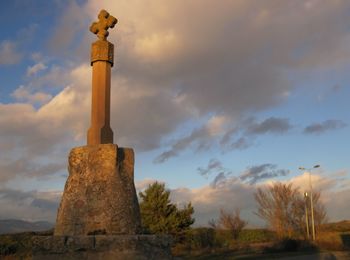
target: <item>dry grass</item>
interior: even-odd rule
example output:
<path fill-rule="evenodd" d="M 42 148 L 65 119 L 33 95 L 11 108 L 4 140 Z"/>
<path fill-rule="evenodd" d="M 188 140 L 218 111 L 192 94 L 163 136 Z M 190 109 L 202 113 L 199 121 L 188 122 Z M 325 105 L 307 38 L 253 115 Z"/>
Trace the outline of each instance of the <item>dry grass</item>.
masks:
<path fill-rule="evenodd" d="M 326 231 L 322 231 L 324 232 L 320 232 L 317 236 L 317 243 L 316 243 L 319 248 L 323 250 L 337 251 L 348 250 L 350 249 L 350 244 L 349 246 L 350 240 L 350 232 L 346 232 Z"/>

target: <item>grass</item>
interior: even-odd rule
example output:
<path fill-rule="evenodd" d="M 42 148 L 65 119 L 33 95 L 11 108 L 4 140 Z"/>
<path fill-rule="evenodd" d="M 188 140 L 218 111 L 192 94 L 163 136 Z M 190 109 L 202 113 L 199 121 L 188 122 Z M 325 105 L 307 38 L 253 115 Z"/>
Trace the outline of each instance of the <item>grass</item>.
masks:
<path fill-rule="evenodd" d="M 318 252 L 341 251 L 345 251 L 350 250 L 350 221 L 342 221 L 342 222 L 326 224 L 322 226 L 321 230 L 317 235 L 317 241 L 312 243 L 299 237 L 294 239 L 278 240 L 274 232 L 264 229 L 247 229 L 242 231 L 237 240 L 233 240 L 231 235 L 228 231 L 222 230 L 215 230 L 208 228 L 198 228 L 190 230 L 186 235 L 186 238 L 181 243 L 177 243 L 173 248 L 173 255 L 188 259 L 255 259 L 259 256 L 259 259 L 265 259 L 278 258 L 282 256 L 289 256 L 311 254 Z"/>
<path fill-rule="evenodd" d="M 302 239 L 288 240 L 278 240 L 274 232 L 264 229 L 247 229 L 242 231 L 237 240 L 233 240 L 230 232 L 223 230 L 215 230 L 208 228 L 197 228 L 187 231 L 180 241 L 173 246 L 172 251 L 174 255 L 187 259 L 257 259 L 268 259 L 277 258 L 283 256 L 290 256 L 313 253 L 320 251 L 335 251 L 350 250 L 350 221 L 342 221 L 342 222 L 327 224 L 322 226 L 321 230 L 317 235 L 317 240 L 314 245 Z M 0 235 L 0 259 L 12 260 L 13 259 L 31 259 L 31 237 L 39 235 L 52 235 L 52 230 L 44 232 L 27 232 L 14 234 Z"/>
<path fill-rule="evenodd" d="M 33 236 L 42 235 L 52 235 L 54 231 L 50 230 L 49 231 L 39 232 L 25 232 L 13 234 L 8 234 L 0 235 L 0 258 L 3 259 L 12 259 L 11 256 L 16 255 L 16 258 L 25 259 L 30 258 L 31 254 L 31 240 Z"/>

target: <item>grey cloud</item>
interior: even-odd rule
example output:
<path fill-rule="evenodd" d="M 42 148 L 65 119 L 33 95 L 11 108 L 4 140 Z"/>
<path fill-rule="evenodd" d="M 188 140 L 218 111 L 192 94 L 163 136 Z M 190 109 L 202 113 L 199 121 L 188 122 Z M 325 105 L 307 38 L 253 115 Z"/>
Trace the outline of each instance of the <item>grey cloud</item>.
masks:
<path fill-rule="evenodd" d="M 208 115 L 223 115 L 232 119 L 273 107 L 286 99 L 286 94 L 296 86 L 286 71 L 298 73 L 301 69 L 321 67 L 325 69 L 348 62 L 350 55 L 348 45 L 348 15 L 345 11 L 350 5 L 349 1 L 328 2 L 311 9 L 306 8 L 304 3 L 291 4 L 273 1 L 219 1 L 213 13 L 211 1 L 194 1 L 185 6 L 177 1 L 156 1 L 152 4 L 128 1 L 122 2 L 126 8 L 120 13 L 120 3 L 108 2 L 105 7 L 121 21 L 108 39 L 115 44 L 116 61 L 113 69 L 111 110 L 112 124 L 118 144 L 134 147 L 136 151 L 146 151 L 162 147 L 163 141 L 182 124 L 194 118 L 201 120 Z M 67 156 L 61 151 L 68 151 L 70 147 L 82 143 L 88 126 L 90 98 L 90 67 L 82 77 L 71 76 L 65 77 L 64 73 L 53 73 L 52 86 L 60 86 L 61 80 L 72 88 L 62 99 L 66 102 L 59 103 L 56 96 L 51 103 L 55 103 L 55 118 L 50 121 L 50 114 L 39 120 L 31 117 L 34 112 L 19 116 L 20 112 L 11 114 L 13 118 L 0 118 L 1 144 L 10 138 L 17 145 L 8 153 L 15 154 L 18 148 L 23 153 L 37 156 L 55 153 L 54 157 Z M 94 36 L 86 29 L 99 11 L 97 1 L 92 1 L 82 6 L 74 4 L 67 5 L 49 42 L 52 49 L 60 51 L 69 72 L 78 67 L 77 60 L 83 60 L 88 67 L 89 48 Z M 201 150 L 207 148 L 213 137 L 204 132 L 195 135 L 195 129 L 192 134 L 176 141 L 157 158 L 155 162 L 163 162 L 188 147 Z M 239 129 L 241 135 L 232 135 L 232 141 L 225 143 L 233 149 L 242 149 L 249 146 L 253 140 L 241 133 L 245 130 Z M 279 127 L 268 130 L 261 125 L 255 132 L 280 133 Z M 75 48 L 71 48 L 72 41 L 79 34 L 80 41 Z M 52 85 L 37 81 L 32 85 Z M 178 13 L 183 13 L 186 19 L 178 19 Z M 9 113 L 1 109 L 1 115 Z M 164 15 L 158 16 L 160 8 Z M 210 23 L 202 24 L 210 18 Z M 66 53 L 72 54 L 68 60 Z M 61 110 L 70 111 L 61 114 Z"/>
<path fill-rule="evenodd" d="M 254 140 L 258 135 L 267 134 L 283 134 L 288 132 L 293 127 L 290 123 L 288 118 L 283 118 L 271 117 L 259 122 L 254 118 L 245 119 L 239 122 L 240 127 L 235 127 L 225 133 L 220 141 L 220 144 L 224 151 L 238 150 L 242 150 L 247 148 L 254 144 Z"/>
<path fill-rule="evenodd" d="M 32 198 L 34 193 L 35 192 L 26 192 L 17 190 L 9 189 L 0 189 L 0 196 L 2 199 L 19 200 L 17 201 L 23 200 L 27 198 Z"/>
<path fill-rule="evenodd" d="M 59 201 L 51 201 L 46 199 L 36 198 L 35 198 L 30 205 L 33 207 L 41 209 L 44 209 L 50 211 L 56 211 L 59 205 Z"/>
<path fill-rule="evenodd" d="M 161 144 L 162 137 L 173 131 L 181 121 L 188 117 L 184 110 L 178 108 L 167 92 L 158 92 L 151 94 L 147 94 L 147 86 L 144 90 L 139 86 L 125 87 L 131 91 L 125 95 L 125 92 L 118 94 L 118 82 L 115 82 L 112 87 L 116 90 L 112 95 L 112 106 L 111 108 L 113 116 L 111 120 L 112 129 L 115 131 L 115 136 L 119 144 L 135 147 L 137 151 L 146 151 L 158 148 Z M 170 156 L 175 156 L 179 150 L 185 147 L 185 140 L 177 142 L 167 155 L 166 151 L 163 155 L 164 159 L 159 160 L 163 161 Z M 137 92 L 146 93 L 137 98 L 133 97 L 133 91 Z M 201 133 L 193 133 L 192 137 L 185 138 L 188 142 L 190 138 L 195 138 Z M 124 96 L 123 98 L 115 98 L 120 94 Z M 113 104 L 113 98 L 115 101 Z"/>
<path fill-rule="evenodd" d="M 285 176 L 289 174 L 289 170 L 281 169 L 277 169 L 277 165 L 271 164 L 264 164 L 260 165 L 254 166 L 247 168 L 239 177 L 242 181 L 246 181 L 250 184 L 255 184 L 263 180 L 281 176 Z"/>
<path fill-rule="evenodd" d="M 258 134 L 275 133 L 280 134 L 284 133 L 288 131 L 292 128 L 291 124 L 289 123 L 289 119 L 283 118 L 282 118 L 271 117 L 259 123 L 255 122 L 248 126 L 247 130 L 246 130 L 248 134 L 253 134 L 257 135 Z"/>
<path fill-rule="evenodd" d="M 289 131 L 292 127 L 288 119 L 282 118 L 270 117 L 261 122 L 258 122 L 254 119 L 245 120 L 242 122 L 242 126 L 227 130 L 219 142 L 224 150 L 232 150 L 236 149 L 240 150 L 248 148 L 253 143 L 252 141 L 256 135 L 269 133 L 272 134 L 281 134 Z M 170 149 L 159 155 L 154 161 L 156 163 L 162 163 L 168 159 L 177 156 L 180 151 L 196 144 L 197 150 L 203 150 L 209 146 L 210 146 L 210 139 L 214 139 L 210 135 L 206 126 L 195 130 L 189 135 L 179 139 L 174 142 Z M 243 135 L 236 139 L 230 140 L 240 134 Z"/>
<path fill-rule="evenodd" d="M 53 192 L 23 191 L 11 189 L 0 189 L 0 219 L 14 219 L 29 220 L 34 221 L 43 220 L 53 222 L 55 221 L 57 209 L 61 197 L 61 193 Z"/>
<path fill-rule="evenodd" d="M 326 121 L 319 123 L 314 123 L 306 127 L 305 127 L 303 132 L 306 134 L 320 134 L 325 132 L 342 128 L 346 127 L 347 125 L 346 123 L 340 120 L 326 120 Z"/>
<path fill-rule="evenodd" d="M 216 11 L 212 12 L 210 1 L 196 1 L 185 7 L 177 2 L 162 2 L 156 1 L 156 5 L 137 4 L 126 2 L 129 8 L 122 13 L 118 4 L 110 3 L 106 8 L 120 18 L 120 22 L 110 36 L 111 41 L 118 43 L 116 47 L 118 74 L 124 78 L 154 90 L 170 90 L 183 96 L 182 106 L 190 106 L 197 110 L 201 116 L 209 112 L 237 115 L 244 111 L 254 111 L 270 107 L 284 100 L 285 93 L 293 88 L 286 76 L 284 68 L 293 69 L 307 64 L 311 67 L 316 64 L 332 64 L 320 62 L 328 59 L 335 62 L 339 56 L 328 50 L 337 50 L 337 46 L 346 40 L 346 29 L 341 21 L 346 17 L 343 11 L 349 3 L 343 2 L 337 5 L 328 3 L 311 10 L 307 9 L 304 4 L 296 4 L 292 7 L 285 3 L 278 4 L 274 1 L 266 1 L 262 4 L 255 1 L 235 2 L 224 1 L 216 4 Z M 171 36 L 180 44 L 173 52 L 164 49 L 168 43 L 162 37 L 164 33 L 170 31 Z M 292 55 L 307 44 L 313 47 L 304 55 Z M 177 18 L 179 11 L 188 14 L 188 19 L 179 21 Z M 133 14 L 142 12 L 147 5 L 148 15 L 141 18 Z M 73 12 L 62 18 L 62 21 L 72 19 L 77 12 Z M 159 8 L 166 13 L 158 23 Z M 203 26 L 202 21 L 209 18 L 212 22 Z M 136 52 L 135 47 L 140 45 L 143 52 Z M 91 10 L 94 19 L 99 10 Z M 66 31 L 63 23 L 59 30 Z M 160 41 L 159 49 L 153 45 Z M 313 34 L 310 34 L 309 28 L 313 28 Z M 162 110 L 158 110 L 159 115 L 163 114 Z M 318 35 L 318 40 L 311 36 Z M 86 30 L 86 35 L 92 34 Z M 319 60 L 319 56 L 326 57 Z M 338 37 L 329 37 L 334 34 Z"/>
<path fill-rule="evenodd" d="M 222 170 L 223 168 L 222 163 L 216 159 L 211 159 L 208 164 L 207 167 L 204 168 L 200 167 L 197 168 L 198 173 L 203 176 L 207 176 L 208 175 L 214 171 Z"/>
<path fill-rule="evenodd" d="M 319 6 L 310 12 L 302 4 L 293 6 L 284 3 L 276 5 L 275 1 L 268 1 L 260 4 L 249 0 L 243 5 L 240 1 L 235 4 L 225 1 L 218 4 L 216 12 L 212 12 L 202 6 L 208 6 L 196 0 L 192 5 L 184 9 L 180 4 L 157 4 L 167 6 L 166 10 L 171 10 L 161 24 L 152 25 L 160 31 L 172 28 L 175 35 L 181 39 L 183 49 L 178 51 L 176 56 L 168 55 L 172 62 L 163 56 L 157 60 L 151 58 L 140 61 L 138 56 L 127 47 L 125 52 L 120 52 L 120 61 L 123 65 L 120 71 L 143 81 L 147 78 L 155 83 L 154 86 L 176 88 L 172 82 L 177 83 L 180 93 L 184 95 L 186 101 L 194 106 L 202 113 L 215 111 L 236 112 L 248 109 L 260 109 L 269 107 L 283 100 L 283 93 L 292 88 L 280 67 L 296 68 L 300 66 L 310 66 L 321 63 L 326 57 L 334 59 L 339 56 L 332 57 L 333 53 L 321 51 L 329 48 L 329 43 L 335 50 L 339 40 L 329 39 L 329 34 L 339 34 L 340 39 L 345 40 L 343 35 L 345 27 L 340 26 L 336 20 L 342 19 L 335 14 L 342 14 L 341 5 L 347 5 L 344 1 L 335 9 L 334 5 Z M 134 21 L 134 30 L 122 39 L 124 43 L 133 46 L 134 34 L 138 33 L 138 21 Z M 180 8 L 184 12 L 192 13 L 190 20 L 182 21 L 175 19 Z M 312 48 L 304 55 L 292 55 L 308 43 L 319 48 Z M 313 33 L 317 34 L 324 42 L 312 38 L 308 29 L 313 27 Z M 212 24 L 203 26 L 202 21 L 209 16 Z M 143 20 L 143 33 L 147 34 L 148 23 Z M 264 14 L 264 9 L 266 13 L 265 20 L 256 20 Z M 334 31 L 324 30 L 325 26 L 336 29 Z M 334 15 L 333 19 L 329 19 L 326 13 Z M 111 4 L 111 12 L 118 9 Z M 240 15 L 248 11 L 249 15 Z M 162 84 L 166 78 L 168 84 Z M 203 8 L 195 8 L 199 4 Z M 311 27 L 303 25 L 308 23 Z"/>
<path fill-rule="evenodd" d="M 226 182 L 228 178 L 232 181 L 236 178 L 232 176 L 232 171 L 223 167 L 222 162 L 216 159 L 210 159 L 207 166 L 205 167 L 199 167 L 197 168 L 197 172 L 201 175 L 207 177 L 212 174 L 216 174 L 213 180 L 211 181 L 210 186 L 216 188 L 214 187 L 219 187 L 222 183 Z"/>
<path fill-rule="evenodd" d="M 163 106 L 158 108 L 156 112 L 161 121 L 165 118 L 172 127 L 163 131 L 157 127 L 153 115 L 143 113 L 143 108 L 136 113 L 132 110 L 129 114 L 138 118 L 142 116 L 148 119 L 150 131 L 142 132 L 142 124 L 136 125 L 140 131 L 135 132 L 135 137 L 130 138 L 139 144 L 151 140 L 154 145 L 143 146 L 154 149 L 160 141 L 185 121 L 194 117 L 192 113 L 181 117 L 177 116 L 185 108 L 199 116 L 204 116 L 208 113 L 225 115 L 231 118 L 245 113 L 269 108 L 284 101 L 295 85 L 290 82 L 286 71 L 299 71 L 299 67 L 310 68 L 317 65 L 326 66 L 339 62 L 339 56 L 328 50 L 337 50 L 338 45 L 346 42 L 347 31 L 339 22 L 346 17 L 343 12 L 346 2 L 336 5 L 328 3 L 311 10 L 307 9 L 304 4 L 296 4 L 292 7 L 285 3 L 278 4 L 274 1 L 265 1 L 264 4 L 251 1 L 223 1 L 216 5 L 216 11 L 212 13 L 210 1 L 195 1 L 186 7 L 176 2 L 158 2 L 148 10 L 148 16 L 139 19 L 133 13 L 142 13 L 145 7 L 142 3 L 135 4 L 127 2 L 134 15 L 127 11 L 120 13 L 117 4 L 109 4 L 108 10 L 121 19 L 116 31 L 111 32 L 110 39 L 118 44 L 116 48 L 118 74 L 132 85 L 144 86 L 145 91 L 167 92 L 181 97 L 173 112 L 168 115 L 167 104 L 172 104 L 170 96 L 158 96 L 164 100 Z M 272 133 L 284 133 L 289 126 L 287 120 L 278 122 L 271 119 L 253 131 Z M 161 162 L 181 152 L 173 147 L 166 151 L 154 161 Z M 180 47 L 170 50 L 166 49 L 168 43 L 166 39 L 173 39 Z M 304 45 L 319 46 L 311 49 L 304 55 L 295 55 L 303 50 Z M 179 21 L 176 16 L 180 11 L 188 14 L 189 19 Z M 159 8 L 165 12 L 161 22 L 157 22 Z M 241 141 L 231 147 L 245 148 Z M 202 21 L 209 18 L 212 22 L 203 26 Z M 149 133 L 155 133 L 158 137 L 149 139 Z M 127 138 L 128 131 L 123 132 L 123 138 Z M 336 38 L 329 38 L 329 34 L 337 35 Z M 311 35 L 318 35 L 319 39 L 315 40 Z M 128 110 L 129 102 L 122 111 Z M 92 15 L 96 14 L 99 10 L 93 10 Z M 344 56 L 349 56 L 345 48 Z M 313 34 L 309 33 L 312 26 Z M 332 62 L 322 62 L 328 59 Z"/>
<path fill-rule="evenodd" d="M 214 179 L 210 184 L 211 187 L 215 188 L 220 186 L 220 184 L 224 183 L 226 181 L 227 177 L 228 176 L 224 173 L 226 172 L 222 172 L 218 173 Z"/>
<path fill-rule="evenodd" d="M 0 181 L 3 183 L 16 177 L 42 178 L 46 178 L 52 176 L 57 172 L 65 168 L 65 163 L 54 163 L 46 162 L 45 164 L 41 164 L 33 160 L 26 158 L 20 158 L 15 160 L 0 160 L 0 170 L 1 174 L 0 177 Z"/>
<path fill-rule="evenodd" d="M 73 40 L 77 40 L 80 44 L 83 39 L 81 31 L 85 30 L 89 27 L 90 23 L 89 18 L 86 14 L 86 11 L 77 4 L 76 1 L 70 1 L 60 20 L 58 25 L 49 40 L 48 45 L 53 52 L 60 53 L 60 55 L 69 56 L 67 51 L 73 47 Z M 75 53 L 78 48 L 74 48 Z M 84 50 L 87 47 L 83 46 Z M 77 37 L 78 34 L 81 37 Z"/>
<path fill-rule="evenodd" d="M 248 148 L 250 145 L 251 147 L 251 142 L 248 140 L 253 138 L 245 137 L 241 137 L 231 143 L 229 146 L 229 150 L 242 150 Z"/>
<path fill-rule="evenodd" d="M 209 134 L 207 129 L 204 127 L 195 130 L 189 135 L 177 140 L 171 147 L 170 150 L 164 152 L 155 158 L 154 162 L 157 163 L 162 163 L 169 159 L 171 157 L 178 155 L 179 152 L 184 149 L 188 147 L 197 143 L 197 148 L 203 147 L 202 146 L 204 141 L 205 142 L 206 142 L 206 138 L 208 138 Z"/>
<path fill-rule="evenodd" d="M 224 146 L 225 145 L 226 145 L 231 142 L 231 139 L 233 135 L 238 133 L 239 132 L 239 128 L 235 127 L 237 128 L 233 128 L 225 132 L 225 133 L 221 139 L 220 141 L 220 145 Z"/>

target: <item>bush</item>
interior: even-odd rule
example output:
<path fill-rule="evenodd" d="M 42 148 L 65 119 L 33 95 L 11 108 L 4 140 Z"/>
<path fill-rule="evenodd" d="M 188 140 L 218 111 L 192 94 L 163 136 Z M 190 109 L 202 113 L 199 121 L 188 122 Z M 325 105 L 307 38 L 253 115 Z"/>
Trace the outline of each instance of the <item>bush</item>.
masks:
<path fill-rule="evenodd" d="M 33 236 L 49 236 L 53 235 L 53 230 L 47 230 L 49 231 L 33 232 L 25 232 L 21 233 L 9 234 L 0 235 L 0 259 L 2 259 L 1 255 L 2 256 L 16 255 L 16 259 L 19 258 L 21 259 L 31 254 L 31 240 Z"/>
<path fill-rule="evenodd" d="M 257 242 L 262 242 L 273 241 L 275 237 L 275 232 L 263 229 L 259 229 L 243 230 L 238 238 L 238 240 L 234 240 L 230 231 L 229 230 L 208 228 L 197 228 L 188 230 L 184 234 L 184 239 L 177 245 L 185 250 L 213 249 L 214 248 L 236 248 L 240 246 L 248 243 Z"/>
<path fill-rule="evenodd" d="M 215 239 L 215 232 L 213 229 L 209 228 L 198 228 L 190 230 L 186 233 L 186 241 L 189 245 L 191 249 L 196 249 L 211 248 L 215 246 L 216 246 Z"/>
<path fill-rule="evenodd" d="M 185 231 L 188 230 L 195 220 L 192 216 L 194 212 L 193 206 L 189 203 L 180 209 L 170 201 L 170 191 L 165 189 L 165 185 L 157 182 L 150 185 L 145 191 L 138 193 L 141 199 L 140 206 L 140 210 L 142 223 L 145 233 L 160 234 L 171 234 L 175 236 L 175 239 L 180 239 Z"/>
<path fill-rule="evenodd" d="M 184 234 L 183 239 L 177 243 L 174 247 L 179 251 L 205 250 L 209 250 L 217 248 L 228 247 L 232 237 L 229 231 L 225 230 L 216 230 L 212 228 L 206 228 L 198 228 L 187 230 Z"/>
<path fill-rule="evenodd" d="M 344 241 L 344 237 L 346 237 L 346 235 L 350 235 L 350 233 L 346 233 L 330 232 L 322 232 L 317 235 L 317 242 L 316 244 L 321 248 L 327 250 L 332 250 L 336 251 L 345 250 L 347 246 L 346 241 Z"/>
<path fill-rule="evenodd" d="M 0 243 L 0 255 L 10 255 L 14 254 L 19 251 L 19 243 L 16 241 L 10 238 L 1 238 Z"/>
<path fill-rule="evenodd" d="M 273 253 L 288 252 L 307 251 L 311 251 L 318 250 L 318 248 L 314 244 L 309 241 L 305 240 L 286 238 L 284 238 L 277 241 L 271 246 L 265 248 L 265 253 Z"/>
<path fill-rule="evenodd" d="M 276 235 L 275 232 L 265 229 L 247 229 L 242 231 L 238 239 L 241 242 L 265 242 L 272 241 L 276 239 Z"/>

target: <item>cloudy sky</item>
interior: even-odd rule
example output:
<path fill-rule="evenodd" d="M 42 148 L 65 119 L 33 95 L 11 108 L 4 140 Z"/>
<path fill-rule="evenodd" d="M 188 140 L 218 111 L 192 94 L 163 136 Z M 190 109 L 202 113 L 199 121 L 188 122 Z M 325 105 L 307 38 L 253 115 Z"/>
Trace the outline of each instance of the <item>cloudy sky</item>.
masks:
<path fill-rule="evenodd" d="M 90 23 L 96 20 L 99 9 L 106 9 L 120 21 L 110 32 L 109 40 L 115 45 L 115 65 L 112 72 L 111 124 L 118 146 L 133 147 L 136 153 L 135 180 L 137 189 L 141 190 L 156 180 L 164 182 L 172 192 L 173 201 L 180 205 L 192 200 L 198 225 L 205 225 L 209 219 L 217 217 L 220 207 L 230 210 L 238 207 L 252 226 L 264 225 L 253 213 L 256 207 L 253 195 L 256 188 L 278 181 L 292 182 L 303 191 L 307 189 L 308 175 L 298 170 L 299 166 L 310 167 L 320 163 L 320 168 L 312 172 L 314 189 L 320 190 L 331 221 L 350 219 L 350 208 L 346 207 L 350 193 L 349 155 L 350 151 L 350 88 L 350 2 L 346 0 L 298 0 L 294 1 L 266 0 L 200 0 L 184 1 L 180 0 L 58 1 L 13 0 L 0 8 L 1 35 L 0 45 L 0 218 L 55 221 L 57 207 L 67 176 L 67 156 L 71 148 L 85 144 L 90 117 L 91 82 L 90 45 L 97 38 L 89 30 Z"/>

